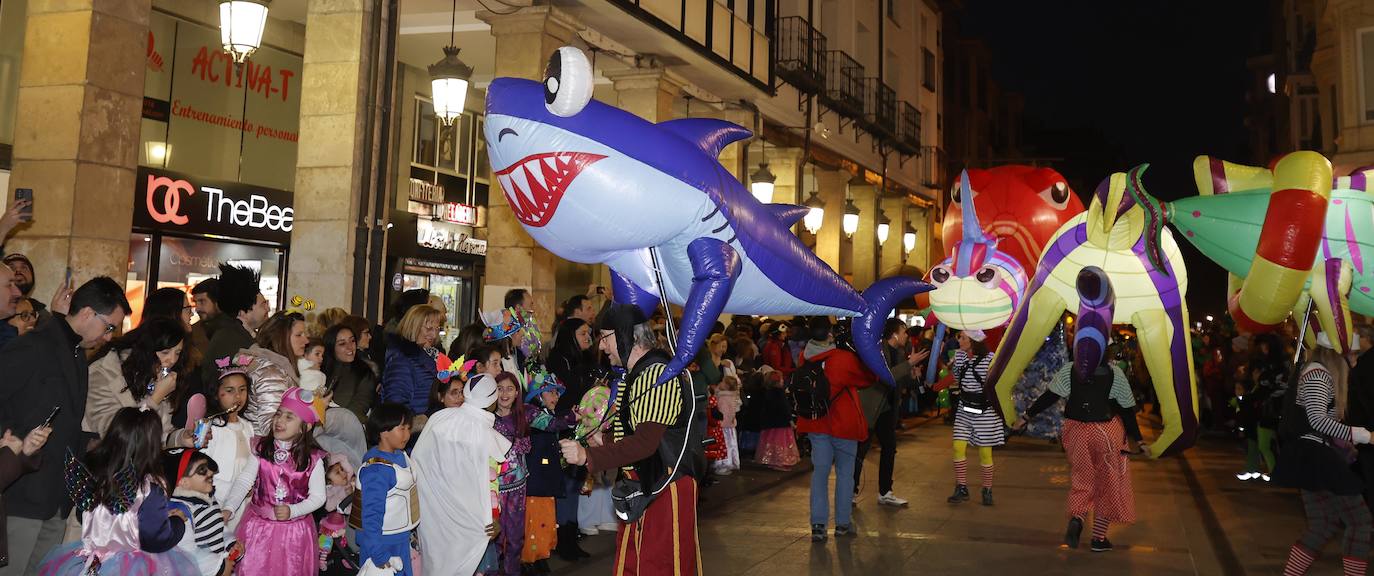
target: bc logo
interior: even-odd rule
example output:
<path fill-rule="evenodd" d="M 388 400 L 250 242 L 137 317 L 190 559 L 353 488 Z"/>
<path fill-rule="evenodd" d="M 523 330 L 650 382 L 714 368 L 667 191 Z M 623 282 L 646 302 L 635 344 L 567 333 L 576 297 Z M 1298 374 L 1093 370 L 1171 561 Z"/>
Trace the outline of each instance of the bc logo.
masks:
<path fill-rule="evenodd" d="M 194 194 L 195 190 L 193 186 L 185 180 L 176 180 L 163 176 L 149 175 L 146 190 L 146 206 L 149 214 L 156 222 L 183 225 L 187 224 L 188 218 L 180 213 L 179 208 L 183 190 L 187 195 Z M 162 206 L 160 211 L 154 201 L 158 188 L 166 188 L 162 198 Z"/>

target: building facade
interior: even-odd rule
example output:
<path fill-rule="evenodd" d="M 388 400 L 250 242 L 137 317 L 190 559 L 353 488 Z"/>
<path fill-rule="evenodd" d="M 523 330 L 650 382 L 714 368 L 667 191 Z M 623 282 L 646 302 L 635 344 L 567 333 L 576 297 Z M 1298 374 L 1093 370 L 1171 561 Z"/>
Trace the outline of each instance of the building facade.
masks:
<path fill-rule="evenodd" d="M 932 230 L 948 178 L 943 150 L 944 66 L 941 6 L 932 0 L 593 0 L 503 3 L 426 0 L 277 0 L 271 3 L 261 47 L 239 65 L 219 45 L 219 8 L 215 3 L 168 0 L 58 5 L 31 0 L 6 0 L 0 6 L 0 183 L 11 198 L 16 188 L 33 189 L 36 216 L 6 246 L 34 258 L 40 287 L 55 288 L 68 265 L 83 279 L 102 273 L 123 280 L 133 301 L 159 286 L 189 287 L 226 261 L 252 266 L 262 274 L 264 292 L 281 308 L 300 297 L 321 308 L 339 306 L 377 318 L 389 300 L 405 289 L 426 288 L 446 303 L 451 329 L 474 321 L 477 309 L 497 307 L 508 288 L 530 288 L 537 313 L 549 322 L 559 301 L 609 284 L 605 268 L 562 261 L 529 239 L 494 186 L 482 136 L 485 87 L 498 75 L 541 79 L 548 56 L 561 45 L 579 46 L 593 58 L 597 98 L 654 121 L 688 117 L 717 117 L 751 128 L 757 137 L 727 147 L 719 161 L 746 185 L 770 172 L 775 177 L 770 201 L 822 206 L 820 226 L 796 232 L 827 262 L 861 289 L 885 274 L 922 272 L 938 255 Z M 449 126 L 437 120 L 427 70 L 451 43 L 473 70 L 464 113 Z"/>

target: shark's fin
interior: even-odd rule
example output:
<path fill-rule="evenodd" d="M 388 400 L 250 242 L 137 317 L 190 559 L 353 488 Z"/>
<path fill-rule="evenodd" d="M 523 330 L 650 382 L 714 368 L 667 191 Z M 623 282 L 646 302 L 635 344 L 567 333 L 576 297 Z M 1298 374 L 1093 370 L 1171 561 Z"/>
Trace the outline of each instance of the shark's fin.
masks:
<path fill-rule="evenodd" d="M 730 297 L 731 290 L 743 267 L 740 255 L 729 244 L 713 238 L 705 237 L 693 240 L 687 247 L 687 255 L 692 267 L 693 277 L 689 294 L 683 305 L 683 314 L 673 358 L 661 374 L 657 383 L 662 383 L 671 379 L 693 362 Z"/>
<path fill-rule="evenodd" d="M 616 303 L 635 305 L 642 310 L 646 317 L 652 317 L 660 305 L 660 297 L 638 286 L 625 275 L 615 269 L 611 269 L 612 295 Z"/>
<path fill-rule="evenodd" d="M 699 147 L 704 153 L 713 158 L 718 157 L 722 149 L 731 143 L 751 137 L 752 132 L 736 124 L 721 120 L 709 118 L 684 118 L 660 122 L 657 126 Z"/>
<path fill-rule="evenodd" d="M 913 276 L 893 276 L 876 281 L 861 294 L 866 304 L 866 310 L 852 322 L 853 341 L 858 355 L 867 367 L 889 386 L 895 386 L 895 382 L 883 355 L 881 347 L 881 337 L 885 322 L 898 303 L 917 294 L 927 292 L 935 288 L 931 285 Z"/>
<path fill-rule="evenodd" d="M 810 208 L 804 206 L 789 204 L 765 204 L 765 206 L 781 223 L 785 227 L 790 227 L 800 220 L 809 212 Z"/>

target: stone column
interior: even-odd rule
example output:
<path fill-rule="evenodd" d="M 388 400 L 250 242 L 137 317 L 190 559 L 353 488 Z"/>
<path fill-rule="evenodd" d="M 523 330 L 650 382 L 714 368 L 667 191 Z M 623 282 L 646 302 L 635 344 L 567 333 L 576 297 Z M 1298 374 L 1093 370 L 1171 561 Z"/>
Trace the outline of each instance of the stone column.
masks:
<path fill-rule="evenodd" d="M 770 170 L 776 177 L 772 203 L 801 205 L 807 199 L 801 196 L 801 184 L 799 177 L 798 163 L 801 159 L 801 148 L 776 148 L 768 145 L 765 152 Z M 748 170 L 751 174 L 753 169 Z"/>
<path fill-rule="evenodd" d="M 817 168 L 815 172 L 818 186 L 818 195 L 825 204 L 822 226 L 817 232 L 815 252 L 820 259 L 829 265 L 838 273 L 843 274 L 841 267 L 841 257 L 842 245 L 846 242 L 842 229 L 842 216 L 845 200 L 845 189 L 850 176 L 849 172 L 826 170 Z"/>
<path fill-rule="evenodd" d="M 35 200 L 33 223 L 22 226 L 6 246 L 6 251 L 25 253 L 35 264 L 36 298 L 46 302 L 63 280 L 68 265 L 79 283 L 104 274 L 122 283 L 126 280 L 139 144 L 146 46 L 151 5 L 150 0 L 29 0 L 16 116 L 13 170 L 9 188 L 33 188 Z"/>
<path fill-rule="evenodd" d="M 894 274 L 899 267 L 904 263 L 903 240 L 904 225 L 908 216 L 906 208 L 908 203 L 905 199 L 900 197 L 894 198 L 889 197 L 881 200 L 880 204 L 890 222 L 888 239 L 881 247 L 881 256 L 879 260 L 878 273 L 880 278 Z"/>
<path fill-rule="evenodd" d="M 373 56 L 362 35 L 371 17 L 372 4 L 363 0 L 308 0 L 302 79 L 300 134 L 294 196 L 295 221 L 291 236 L 288 278 L 291 293 L 306 295 L 327 306 L 351 306 L 355 275 L 365 272 L 354 268 L 356 215 L 361 196 L 369 186 L 362 175 L 369 160 L 369 132 L 366 123 L 367 66 Z"/>
<path fill-rule="evenodd" d="M 505 291 L 511 288 L 530 288 L 536 317 L 551 338 L 557 302 L 558 277 L 569 278 L 570 295 L 583 292 L 594 277 L 590 267 L 562 261 L 535 242 L 526 232 L 511 210 L 504 195 L 494 188 L 489 195 L 487 208 L 488 248 L 486 259 L 486 283 L 480 305 L 482 309 L 498 308 Z M 477 13 L 477 18 L 488 23 L 496 40 L 495 73 L 496 77 L 515 77 L 541 81 L 549 55 L 576 37 L 577 23 L 558 7 L 535 6 L 506 16 L 484 11 Z"/>
<path fill-rule="evenodd" d="M 856 289 L 863 290 L 876 280 L 877 274 L 878 243 L 876 233 L 878 205 L 877 196 L 875 187 L 856 176 L 852 179 L 849 187 L 852 198 L 859 211 L 859 225 L 851 240 L 853 248 L 853 284 Z"/>

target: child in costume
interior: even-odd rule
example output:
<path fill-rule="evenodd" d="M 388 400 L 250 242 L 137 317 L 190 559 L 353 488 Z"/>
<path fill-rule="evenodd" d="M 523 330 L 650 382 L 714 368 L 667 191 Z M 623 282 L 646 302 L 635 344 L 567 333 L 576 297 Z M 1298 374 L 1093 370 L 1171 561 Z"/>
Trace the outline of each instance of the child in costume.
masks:
<path fill-rule="evenodd" d="M 551 572 L 546 562 L 557 543 L 557 523 L 554 499 L 564 496 L 565 486 L 558 443 L 559 433 L 572 427 L 575 415 L 570 412 L 563 418 L 555 417 L 553 410 L 565 389 L 556 376 L 533 363 L 529 370 L 529 390 L 525 397 L 525 412 L 529 430 L 530 448 L 526 461 L 529 472 L 526 497 L 525 541 L 520 560 L 534 573 L 544 574 Z"/>
<path fill-rule="evenodd" d="M 420 520 L 420 513 L 414 466 L 403 450 L 410 440 L 413 415 L 405 405 L 384 402 L 370 413 L 368 425 L 368 441 L 374 446 L 367 452 L 358 476 L 361 502 L 357 537 L 363 569 L 395 565 L 398 558 L 402 567 L 396 574 L 407 576 L 412 575 L 410 544 L 412 532 Z"/>
<path fill-rule="evenodd" d="M 517 376 L 508 371 L 496 377 L 497 391 L 497 400 L 493 410 L 495 414 L 494 429 L 510 442 L 511 446 L 499 473 L 500 513 L 500 535 L 488 548 L 479 571 L 486 575 L 499 574 L 510 576 L 518 576 L 521 572 L 520 556 L 523 549 L 528 471 L 524 460 L 530 449 L 526 416 L 521 398 L 521 385 Z"/>
<path fill-rule="evenodd" d="M 286 391 L 272 421 L 271 436 L 256 439 L 256 482 L 243 520 L 238 527 L 237 536 L 247 553 L 239 565 L 242 574 L 271 574 L 275 576 L 317 575 L 318 571 L 317 531 L 311 514 L 323 505 L 326 497 L 324 459 L 327 453 L 318 447 L 311 432 L 319 417 L 311 406 L 313 394 L 293 386 Z"/>
<path fill-rule="evenodd" d="M 326 501 L 319 520 L 320 529 L 319 545 L 322 574 L 357 574 L 361 564 L 355 552 L 348 546 L 348 521 L 355 504 L 356 479 L 351 462 L 346 455 L 331 453 L 326 460 Z"/>
<path fill-rule="evenodd" d="M 322 365 L 325 353 L 325 343 L 321 338 L 315 337 L 311 337 L 308 341 L 303 358 L 302 359 L 310 362 L 315 369 L 319 369 Z"/>
<path fill-rule="evenodd" d="M 763 411 L 760 420 L 761 431 L 755 454 L 757 462 L 776 470 L 787 471 L 800 462 L 800 454 L 796 442 L 796 433 L 792 423 L 792 411 L 781 372 L 771 371 L 765 374 L 765 392 L 762 399 Z"/>
<path fill-rule="evenodd" d="M 197 564 L 176 548 L 187 530 L 185 513 L 168 507 L 168 488 L 162 471 L 161 452 L 163 441 L 161 419 L 155 411 L 126 407 L 116 412 L 102 439 L 87 455 L 84 464 L 68 452 L 65 473 L 68 491 L 77 510 L 81 512 L 81 540 L 56 548 L 45 557 L 39 569 L 39 576 L 87 575 L 138 576 L 182 576 L 200 573 Z"/>
<path fill-rule="evenodd" d="M 714 464 L 716 475 L 727 475 L 740 468 L 740 458 L 736 425 L 736 417 L 742 405 L 739 389 L 740 385 L 738 376 L 734 374 L 732 370 L 728 370 L 717 387 L 714 399 L 721 414 L 720 424 L 722 431 L 726 453 L 726 458 Z"/>
<path fill-rule="evenodd" d="M 162 465 L 166 475 L 167 484 L 174 487 L 171 502 L 182 507 L 190 519 L 188 527 L 178 545 L 179 549 L 196 562 L 203 576 L 227 575 L 233 573 L 237 557 L 230 559 L 231 539 L 227 538 L 225 527 L 226 520 L 223 509 L 212 495 L 214 489 L 212 479 L 218 469 L 214 460 L 204 453 L 193 449 L 175 448 L 166 451 L 162 457 Z"/>
<path fill-rule="evenodd" d="M 589 473 L 579 492 L 577 524 L 582 534 L 595 536 L 602 531 L 617 532 L 618 528 L 611 496 L 611 484 L 614 479 L 614 472 Z M 625 373 L 623 368 L 613 367 L 598 379 L 598 383 L 587 392 L 574 410 L 579 419 L 575 429 L 575 439 L 583 443 L 593 434 L 598 434 L 610 427 L 615 390 L 622 384 Z"/>
<path fill-rule="evenodd" d="M 246 355 L 235 355 L 215 360 L 220 377 L 207 400 L 208 421 L 211 427 L 210 439 L 202 451 L 214 460 L 218 471 L 213 478 L 214 492 L 221 506 L 230 513 L 226 528 L 226 539 L 232 543 L 234 533 L 243 516 L 248 496 L 256 479 L 256 459 L 252 450 L 253 425 L 240 416 L 250 399 L 252 383 L 249 378 L 253 357 Z"/>
<path fill-rule="evenodd" d="M 493 522 L 499 515 L 499 500 L 493 497 L 494 486 L 493 467 L 501 464 L 510 448 L 510 442 L 494 429 L 495 414 L 489 410 L 496 402 L 496 380 L 484 374 L 477 374 L 466 382 L 465 403 L 461 407 L 440 409 L 430 417 L 412 452 L 423 520 L 418 527 L 423 564 L 435 571 L 442 569 L 444 574 L 469 575 L 476 571 L 490 541 L 499 529 Z"/>
<path fill-rule="evenodd" d="M 525 341 L 526 334 L 521 317 L 512 307 L 501 310 L 483 311 L 480 315 L 484 323 L 488 327 L 485 337 L 486 342 L 500 347 L 502 355 L 502 370 L 518 375 L 523 382 L 524 378 L 523 369 L 528 358 L 522 347 Z"/>

